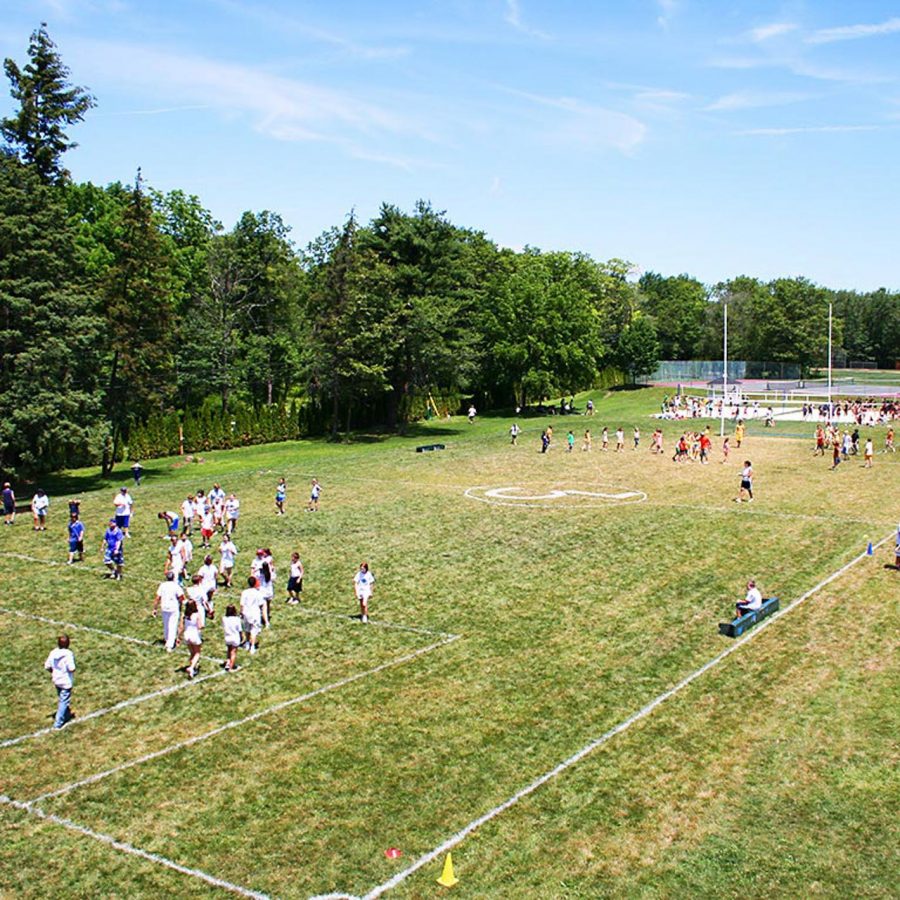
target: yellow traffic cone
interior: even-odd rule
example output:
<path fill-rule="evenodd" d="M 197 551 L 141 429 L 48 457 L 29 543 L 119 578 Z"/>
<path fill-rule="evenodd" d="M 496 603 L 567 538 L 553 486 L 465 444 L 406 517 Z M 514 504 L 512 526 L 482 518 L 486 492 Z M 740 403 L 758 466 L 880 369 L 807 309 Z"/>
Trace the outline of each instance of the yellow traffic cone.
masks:
<path fill-rule="evenodd" d="M 437 879 L 437 883 L 448 888 L 453 886 L 458 883 L 458 879 L 455 877 L 454 872 L 452 858 L 452 854 L 448 853 L 443 867 L 443 871 L 441 877 Z"/>

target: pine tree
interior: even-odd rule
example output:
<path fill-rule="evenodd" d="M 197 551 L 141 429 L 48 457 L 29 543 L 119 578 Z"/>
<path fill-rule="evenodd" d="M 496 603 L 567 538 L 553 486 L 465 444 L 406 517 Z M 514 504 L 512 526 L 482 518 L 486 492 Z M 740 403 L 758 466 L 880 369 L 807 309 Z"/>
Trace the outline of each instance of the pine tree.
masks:
<path fill-rule="evenodd" d="M 131 425 L 155 410 L 163 411 L 174 390 L 174 373 L 172 355 L 172 259 L 168 247 L 157 229 L 150 200 L 143 191 L 139 171 L 130 199 L 123 211 L 119 234 L 113 246 L 114 261 L 105 278 L 104 296 L 108 338 L 111 350 L 107 375 L 106 406 L 112 437 L 112 449 L 103 459 L 103 472 L 110 472 Z"/>
<path fill-rule="evenodd" d="M 83 269 L 76 247 L 76 236 L 68 221 L 63 194 L 58 188 L 42 183 L 34 167 L 21 164 L 14 156 L 0 154 L 0 469 L 6 472 L 38 473 L 56 468 L 89 462 L 99 450 L 102 429 L 99 383 L 96 362 L 103 324 L 95 312 L 95 299 L 84 289 Z"/>
<path fill-rule="evenodd" d="M 32 33 L 28 49 L 29 63 L 21 70 L 13 59 L 5 59 L 4 69 L 11 83 L 11 95 L 19 104 L 18 113 L 0 120 L 0 133 L 26 164 L 34 166 L 44 184 L 59 183 L 67 179 L 68 173 L 61 165 L 61 154 L 78 145 L 68 138 L 64 128 L 83 120 L 85 113 L 96 105 L 95 99 L 82 88 L 68 84 L 69 70 L 62 62 L 56 46 L 47 33 L 46 23 L 42 23 L 39 29 Z"/>

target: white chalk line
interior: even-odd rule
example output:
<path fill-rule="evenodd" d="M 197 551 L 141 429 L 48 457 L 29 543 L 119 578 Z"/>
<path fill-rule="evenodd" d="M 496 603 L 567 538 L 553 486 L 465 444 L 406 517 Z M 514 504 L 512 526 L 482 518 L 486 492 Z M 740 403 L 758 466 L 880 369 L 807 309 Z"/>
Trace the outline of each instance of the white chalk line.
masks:
<path fill-rule="evenodd" d="M 715 667 L 737 650 L 761 633 L 774 622 L 794 609 L 869 555 L 863 552 L 802 595 L 768 618 L 709 661 L 648 703 L 642 708 L 589 743 L 551 770 L 545 773 L 517 792 L 508 799 L 472 821 L 436 847 L 421 856 L 413 863 L 364 895 L 361 900 L 373 900 L 397 886 L 418 870 L 451 850 L 477 829 L 498 816 L 580 761 L 615 736 L 625 731 L 637 722 L 647 717 L 658 707 Z M 894 537 L 893 532 L 873 545 L 873 551 Z M 331 897 L 342 897 L 346 900 L 360 900 L 348 894 L 336 894 Z"/>
<path fill-rule="evenodd" d="M 62 566 L 66 568 L 91 574 L 95 571 L 99 571 L 101 567 L 77 566 L 25 555 L 6 551 L 0 551 L 0 556 L 6 556 L 51 566 Z M 377 627 L 399 630 L 431 636 L 449 637 L 450 633 L 379 620 L 370 619 L 368 624 Z M 42 619 L 49 624 L 63 625 L 84 630 L 89 630 L 124 640 L 156 647 L 155 643 L 107 632 L 86 626 L 79 626 Z M 326 618 L 350 620 L 352 616 L 300 606 L 295 611 Z M 149 584 L 159 585 L 161 580 L 138 576 L 128 581 L 139 580 Z M 0 612 L 12 612 L 25 615 L 17 611 L 0 609 Z M 216 594 L 223 602 L 226 598 L 224 594 Z M 39 616 L 32 617 L 40 620 Z M 223 662 L 219 658 L 216 662 Z"/>
<path fill-rule="evenodd" d="M 187 867 L 158 854 L 149 852 L 100 832 L 95 831 L 70 820 L 47 812 L 37 807 L 32 803 L 16 801 L 5 795 L 0 795 L 0 803 L 35 816 L 41 819 L 107 845 L 116 850 L 168 868 L 185 875 L 200 879 L 210 885 L 239 895 L 257 900 L 268 900 L 268 895 L 213 876 L 199 869 Z"/>
<path fill-rule="evenodd" d="M 226 670 L 222 670 L 197 677 L 191 680 L 185 680 L 158 690 L 137 696 L 121 701 L 111 706 L 93 711 L 84 715 L 80 715 L 70 721 L 66 726 L 67 731 L 77 725 L 174 692 L 200 683 L 207 680 L 229 674 Z M 51 726 L 17 737 L 0 741 L 0 748 L 7 748 L 47 734 L 54 733 L 58 730 Z"/>
<path fill-rule="evenodd" d="M 466 498 L 490 505 L 523 508 L 558 509 L 574 510 L 601 507 L 630 505 L 647 501 L 647 494 L 643 491 L 626 488 L 620 488 L 608 483 L 596 483 L 596 484 L 616 490 L 624 494 L 624 499 L 611 494 L 603 496 L 593 495 L 590 502 L 526 502 L 529 498 L 524 496 L 521 501 L 511 497 L 504 498 L 491 496 L 489 492 L 503 490 L 526 490 L 521 484 L 514 487 L 500 488 L 492 488 L 488 485 L 471 486 L 462 492 Z M 586 494 L 589 492 L 566 490 L 564 494 Z M 535 500 L 550 499 L 547 495 L 530 498 Z M 565 500 L 565 496 L 559 496 L 555 499 Z M 474 492 L 484 492 L 484 497 Z M 538 489 L 546 489 L 546 482 L 543 487 Z"/>
<path fill-rule="evenodd" d="M 734 505 L 732 501 L 725 505 L 717 506 L 705 506 L 694 504 L 669 503 L 662 501 L 651 501 L 648 505 L 655 508 L 666 509 L 681 509 L 709 513 L 738 514 L 748 516 L 768 517 L 782 519 L 796 519 L 825 522 L 831 524 L 852 524 L 867 525 L 880 528 L 890 525 L 887 519 L 877 523 L 871 519 L 864 519 L 801 513 L 782 512 L 760 508 L 757 500 L 754 504 L 744 504 Z"/>
<path fill-rule="evenodd" d="M 452 635 L 443 639 L 367 670 L 360 672 L 296 697 L 278 703 L 237 720 L 233 720 L 208 731 L 77 781 L 56 790 L 39 795 L 26 802 L 34 804 L 64 795 L 84 786 L 90 785 L 130 768 L 159 758 L 209 739 L 226 732 L 329 692 L 334 691 L 360 680 L 405 663 L 457 640 L 460 635 Z"/>
<path fill-rule="evenodd" d="M 149 647 L 155 650 L 162 650 L 163 644 L 159 642 L 155 642 L 116 633 L 90 626 L 55 620 L 24 611 L 0 607 L 0 614 L 10 614 L 67 629 L 84 631 L 143 646 Z M 222 663 L 225 659 L 206 655 L 202 657 L 210 662 Z"/>

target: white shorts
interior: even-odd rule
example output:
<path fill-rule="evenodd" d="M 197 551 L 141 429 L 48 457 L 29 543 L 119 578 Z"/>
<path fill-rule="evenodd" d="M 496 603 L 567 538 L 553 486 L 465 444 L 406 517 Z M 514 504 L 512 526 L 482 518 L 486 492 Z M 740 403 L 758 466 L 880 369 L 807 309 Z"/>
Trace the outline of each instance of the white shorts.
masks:
<path fill-rule="evenodd" d="M 242 630 L 254 637 L 259 635 L 261 630 L 261 620 L 248 620 L 242 616 Z"/>

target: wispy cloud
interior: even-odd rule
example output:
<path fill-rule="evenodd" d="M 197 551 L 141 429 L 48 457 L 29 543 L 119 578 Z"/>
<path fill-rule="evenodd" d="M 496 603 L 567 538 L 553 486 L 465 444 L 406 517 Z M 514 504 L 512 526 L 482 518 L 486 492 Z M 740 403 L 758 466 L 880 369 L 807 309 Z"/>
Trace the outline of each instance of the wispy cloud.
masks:
<path fill-rule="evenodd" d="M 110 117 L 121 116 L 151 116 L 186 111 L 206 110 L 212 108 L 206 104 L 191 104 L 189 105 L 183 105 L 148 109 L 144 109 L 113 111 L 100 111 L 92 113 L 92 117 L 101 117 L 106 116 Z"/>
<path fill-rule="evenodd" d="M 729 111 L 785 105 L 811 99 L 811 94 L 797 92 L 759 91 L 745 90 L 724 95 L 705 107 L 705 111 Z"/>
<path fill-rule="evenodd" d="M 800 134 L 869 132 L 884 130 L 885 126 L 877 125 L 827 125 L 823 126 L 787 127 L 758 128 L 741 130 L 733 133 L 740 136 L 780 136 Z"/>
<path fill-rule="evenodd" d="M 670 20 L 676 15 L 678 8 L 678 0 L 657 0 L 657 5 L 659 10 L 659 14 L 657 18 L 657 24 L 664 29 L 668 27 Z"/>
<path fill-rule="evenodd" d="M 784 23 L 773 23 L 755 28 L 748 32 L 749 39 L 755 43 L 762 43 L 787 34 L 792 32 L 798 29 L 798 24 L 782 22 Z"/>
<path fill-rule="evenodd" d="M 84 56 L 85 66 L 153 97 L 177 97 L 186 101 L 183 105 L 161 106 L 132 112 L 136 114 L 150 115 L 187 107 L 205 107 L 236 117 L 246 116 L 255 130 L 276 140 L 289 141 L 327 141 L 346 148 L 354 143 L 369 144 L 373 139 L 396 136 L 431 139 L 416 118 L 361 96 L 274 74 L 252 66 L 211 60 L 200 56 L 183 55 L 142 45 L 88 41 L 72 43 L 72 52 Z"/>
<path fill-rule="evenodd" d="M 259 4 L 240 2 L 240 0 L 213 0 L 215 5 L 229 13 L 257 22 L 268 28 L 274 28 L 277 33 L 292 33 L 336 49 L 347 56 L 357 59 L 375 61 L 397 59 L 409 55 L 410 49 L 404 45 L 378 45 L 361 43 L 343 34 L 316 26 L 298 18 L 287 15 L 282 11 L 275 12 Z"/>
<path fill-rule="evenodd" d="M 880 36 L 900 32 L 900 17 L 895 17 L 876 24 L 859 24 L 822 29 L 815 31 L 806 38 L 806 42 L 812 44 L 819 44 L 858 39 Z"/>
<path fill-rule="evenodd" d="M 549 35 L 541 31 L 528 26 L 523 20 L 522 11 L 519 0 L 505 0 L 505 5 L 504 20 L 515 29 L 526 34 L 543 39 L 549 39 Z"/>
<path fill-rule="evenodd" d="M 603 146 L 612 147 L 624 153 L 632 152 L 645 138 L 647 130 L 645 125 L 633 116 L 585 102 L 576 98 L 562 97 L 550 97 L 509 89 L 510 94 L 521 97 L 536 105 L 565 113 L 545 132 L 555 141 L 571 146 L 592 147 Z"/>

